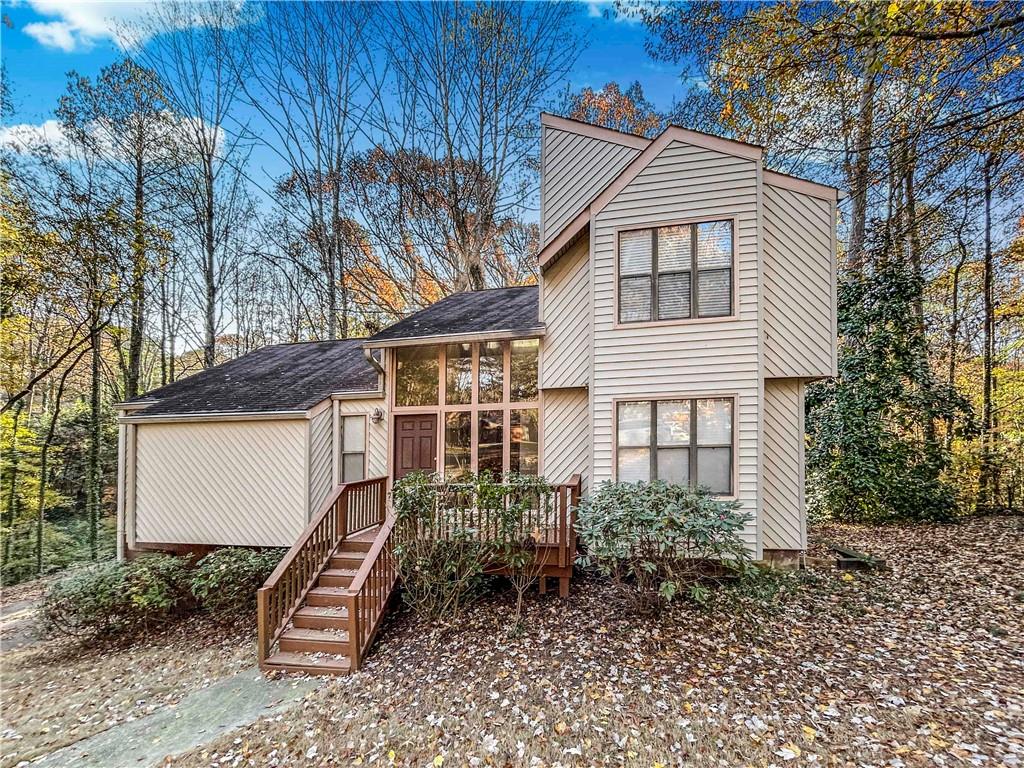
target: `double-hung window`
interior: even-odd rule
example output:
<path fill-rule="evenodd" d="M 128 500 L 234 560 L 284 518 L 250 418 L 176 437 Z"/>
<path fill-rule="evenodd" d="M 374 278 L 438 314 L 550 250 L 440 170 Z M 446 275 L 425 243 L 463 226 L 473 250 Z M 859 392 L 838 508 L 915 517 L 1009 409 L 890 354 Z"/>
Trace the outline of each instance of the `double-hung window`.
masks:
<path fill-rule="evenodd" d="M 341 482 L 351 482 L 366 478 L 366 417 L 362 415 L 341 416 Z"/>
<path fill-rule="evenodd" d="M 733 418 L 734 402 L 732 398 L 698 398 L 693 399 L 636 400 L 618 402 L 616 410 L 616 479 L 621 482 L 661 480 L 669 483 L 706 487 L 716 494 L 733 495 Z"/>
<path fill-rule="evenodd" d="M 730 316 L 733 312 L 732 286 L 734 241 L 732 220 L 724 220 L 619 232 L 618 241 L 618 318 L 620 323 L 659 321 Z"/>

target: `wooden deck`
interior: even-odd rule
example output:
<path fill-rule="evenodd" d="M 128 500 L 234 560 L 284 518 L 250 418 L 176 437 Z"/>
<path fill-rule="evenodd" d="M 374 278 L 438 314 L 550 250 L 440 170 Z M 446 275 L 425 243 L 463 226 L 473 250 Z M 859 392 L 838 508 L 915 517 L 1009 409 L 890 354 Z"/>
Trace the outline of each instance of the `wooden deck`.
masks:
<path fill-rule="evenodd" d="M 257 594 L 258 661 L 262 670 L 279 670 L 318 674 L 346 674 L 357 669 L 375 636 L 398 580 L 394 546 L 400 535 L 410 535 L 410 530 L 397 531 L 395 515 L 387 515 L 386 478 L 381 477 L 342 485 L 336 489 Z M 571 482 L 555 488 L 553 498 L 510 518 L 508 510 L 482 509 L 474 506 L 434 509 L 434 514 L 425 516 L 427 529 L 411 531 L 415 535 L 443 539 L 457 531 L 483 542 L 511 536 L 516 540 L 529 541 L 536 554 L 541 594 L 545 592 L 549 578 L 558 578 L 560 595 L 568 595 L 576 544 L 572 517 L 579 498 L 579 478 L 575 476 Z M 485 573 L 508 573 L 498 560 L 485 565 Z"/>

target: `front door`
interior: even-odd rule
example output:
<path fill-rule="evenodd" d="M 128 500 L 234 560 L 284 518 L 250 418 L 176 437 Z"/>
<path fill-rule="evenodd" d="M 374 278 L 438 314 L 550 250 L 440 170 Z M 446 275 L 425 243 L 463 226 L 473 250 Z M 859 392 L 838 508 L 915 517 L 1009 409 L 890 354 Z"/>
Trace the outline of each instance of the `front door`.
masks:
<path fill-rule="evenodd" d="M 437 417 L 434 413 L 424 415 L 396 415 L 395 420 L 394 459 L 394 480 L 400 479 L 410 472 L 420 470 L 431 473 L 437 470 Z"/>

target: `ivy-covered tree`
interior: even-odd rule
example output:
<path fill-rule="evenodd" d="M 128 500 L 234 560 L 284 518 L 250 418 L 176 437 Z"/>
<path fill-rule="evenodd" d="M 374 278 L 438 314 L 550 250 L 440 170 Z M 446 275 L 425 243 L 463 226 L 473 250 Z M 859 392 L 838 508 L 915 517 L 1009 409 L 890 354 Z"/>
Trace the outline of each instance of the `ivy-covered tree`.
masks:
<path fill-rule="evenodd" d="M 815 516 L 855 522 L 904 520 L 950 520 L 959 513 L 953 488 L 946 475 L 948 455 L 930 435 L 925 425 L 951 419 L 970 424 L 970 407 L 966 400 L 948 385 L 935 381 L 922 350 L 928 341 L 913 313 L 924 284 L 914 269 L 903 261 L 889 258 L 887 247 L 872 248 L 873 271 L 848 275 L 841 284 L 838 298 L 840 349 L 837 378 L 807 388 L 809 444 L 807 463 L 810 513 Z"/>

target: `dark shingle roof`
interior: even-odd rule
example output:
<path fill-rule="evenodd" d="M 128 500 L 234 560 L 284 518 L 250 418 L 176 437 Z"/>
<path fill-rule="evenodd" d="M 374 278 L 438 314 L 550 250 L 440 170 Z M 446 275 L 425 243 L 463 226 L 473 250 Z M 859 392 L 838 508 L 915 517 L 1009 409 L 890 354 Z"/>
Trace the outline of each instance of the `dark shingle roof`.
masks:
<path fill-rule="evenodd" d="M 425 337 L 504 332 L 529 334 L 544 330 L 538 319 L 538 304 L 539 290 L 537 285 L 456 293 L 392 325 L 366 340 L 371 346 L 373 342 L 385 342 Z"/>
<path fill-rule="evenodd" d="M 377 390 L 378 374 L 365 359 L 361 339 L 347 340 L 271 345 L 149 392 L 130 401 L 135 403 L 153 400 L 154 404 L 133 413 L 140 416 L 215 413 L 286 411 L 306 410 L 336 392 Z"/>

